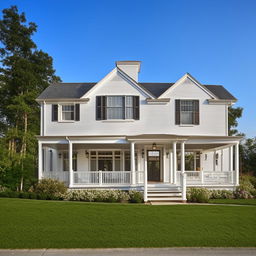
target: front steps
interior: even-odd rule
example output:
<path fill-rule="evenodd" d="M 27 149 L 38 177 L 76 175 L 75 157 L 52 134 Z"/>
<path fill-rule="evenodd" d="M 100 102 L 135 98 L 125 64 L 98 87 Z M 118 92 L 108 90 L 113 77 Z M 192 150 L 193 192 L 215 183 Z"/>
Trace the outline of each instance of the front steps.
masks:
<path fill-rule="evenodd" d="M 147 196 L 148 202 L 183 202 L 182 197 L 182 192 L 180 187 L 179 186 L 171 185 L 172 186 L 168 185 L 158 186 L 149 184 L 148 187 L 148 191 Z"/>

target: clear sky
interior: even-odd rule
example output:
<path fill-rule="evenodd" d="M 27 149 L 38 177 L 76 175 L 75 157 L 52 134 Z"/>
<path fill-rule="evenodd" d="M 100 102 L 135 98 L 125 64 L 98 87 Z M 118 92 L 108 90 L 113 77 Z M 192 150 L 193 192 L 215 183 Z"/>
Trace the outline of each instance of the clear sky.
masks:
<path fill-rule="evenodd" d="M 0 0 L 0 9 L 6 8 L 12 5 L 17 5 L 20 11 L 25 11 L 28 21 L 34 21 L 38 26 L 38 31 L 34 37 L 38 47 L 45 51 L 53 57 L 55 69 L 64 82 L 97 82 L 113 68 L 115 60 L 142 60 L 141 72 L 139 78 L 140 82 L 174 82 L 187 72 L 191 74 L 199 81 L 204 84 L 220 84 L 225 86 L 233 95 L 239 99 L 236 105 L 244 108 L 243 116 L 239 121 L 238 129 L 249 137 L 256 136 L 256 0 L 182 0 L 87 0 Z"/>

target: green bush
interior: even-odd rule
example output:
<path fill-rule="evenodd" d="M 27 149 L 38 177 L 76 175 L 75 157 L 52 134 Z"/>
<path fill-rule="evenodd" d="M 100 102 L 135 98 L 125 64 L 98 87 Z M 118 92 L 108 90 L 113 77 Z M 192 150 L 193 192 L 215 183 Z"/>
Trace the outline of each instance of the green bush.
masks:
<path fill-rule="evenodd" d="M 144 198 L 142 192 L 134 190 L 130 190 L 128 193 L 130 198 L 129 201 L 129 202 L 134 203 L 142 203 L 144 202 Z"/>
<path fill-rule="evenodd" d="M 204 188 L 191 188 L 187 190 L 187 200 L 188 202 L 203 203 L 208 203 L 210 198 L 210 191 Z"/>
<path fill-rule="evenodd" d="M 58 194 L 62 194 L 66 193 L 67 189 L 67 188 L 64 183 L 54 179 L 41 179 L 38 184 L 36 184 L 34 188 L 33 187 L 31 192 L 34 192 L 40 196 L 38 197 L 40 198 L 41 196 L 40 195 L 44 195 L 43 198 L 46 194 L 46 197 L 54 197 L 58 195 Z"/>
<path fill-rule="evenodd" d="M 125 202 L 129 200 L 129 196 L 127 192 L 122 191 L 118 190 L 71 190 L 67 192 L 62 196 L 62 199 L 72 201 L 76 201 L 95 202 Z"/>
<path fill-rule="evenodd" d="M 211 190 L 210 193 L 210 198 L 213 199 L 232 199 L 234 198 L 234 194 L 233 191 L 227 190 Z"/>

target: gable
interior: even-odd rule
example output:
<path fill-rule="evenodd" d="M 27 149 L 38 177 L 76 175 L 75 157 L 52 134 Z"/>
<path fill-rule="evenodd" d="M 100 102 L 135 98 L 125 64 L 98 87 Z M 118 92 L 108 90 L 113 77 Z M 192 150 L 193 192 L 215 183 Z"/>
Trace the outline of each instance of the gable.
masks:
<path fill-rule="evenodd" d="M 141 95 L 146 98 L 151 97 L 151 95 L 150 95 L 134 81 L 124 74 L 120 73 L 117 69 L 115 69 L 111 72 L 97 84 L 94 87 L 94 88 L 84 95 L 82 96 L 85 97 L 90 97 L 93 95 Z"/>
<path fill-rule="evenodd" d="M 214 98 L 210 93 L 192 80 L 188 77 L 184 77 L 178 84 L 175 84 L 163 94 L 159 97 L 162 98 L 162 97 L 179 98 L 192 98 L 190 99 L 204 98 L 208 99 L 210 98 Z"/>

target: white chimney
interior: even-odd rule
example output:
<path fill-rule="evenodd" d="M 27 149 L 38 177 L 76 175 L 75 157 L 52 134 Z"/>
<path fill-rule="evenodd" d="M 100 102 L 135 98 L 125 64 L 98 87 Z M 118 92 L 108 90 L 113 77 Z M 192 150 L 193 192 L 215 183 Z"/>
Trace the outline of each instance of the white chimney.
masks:
<path fill-rule="evenodd" d="M 140 71 L 140 66 L 141 62 L 139 61 L 117 61 L 116 64 L 116 66 L 124 72 L 134 80 L 137 82 L 138 82 L 138 74 Z"/>

